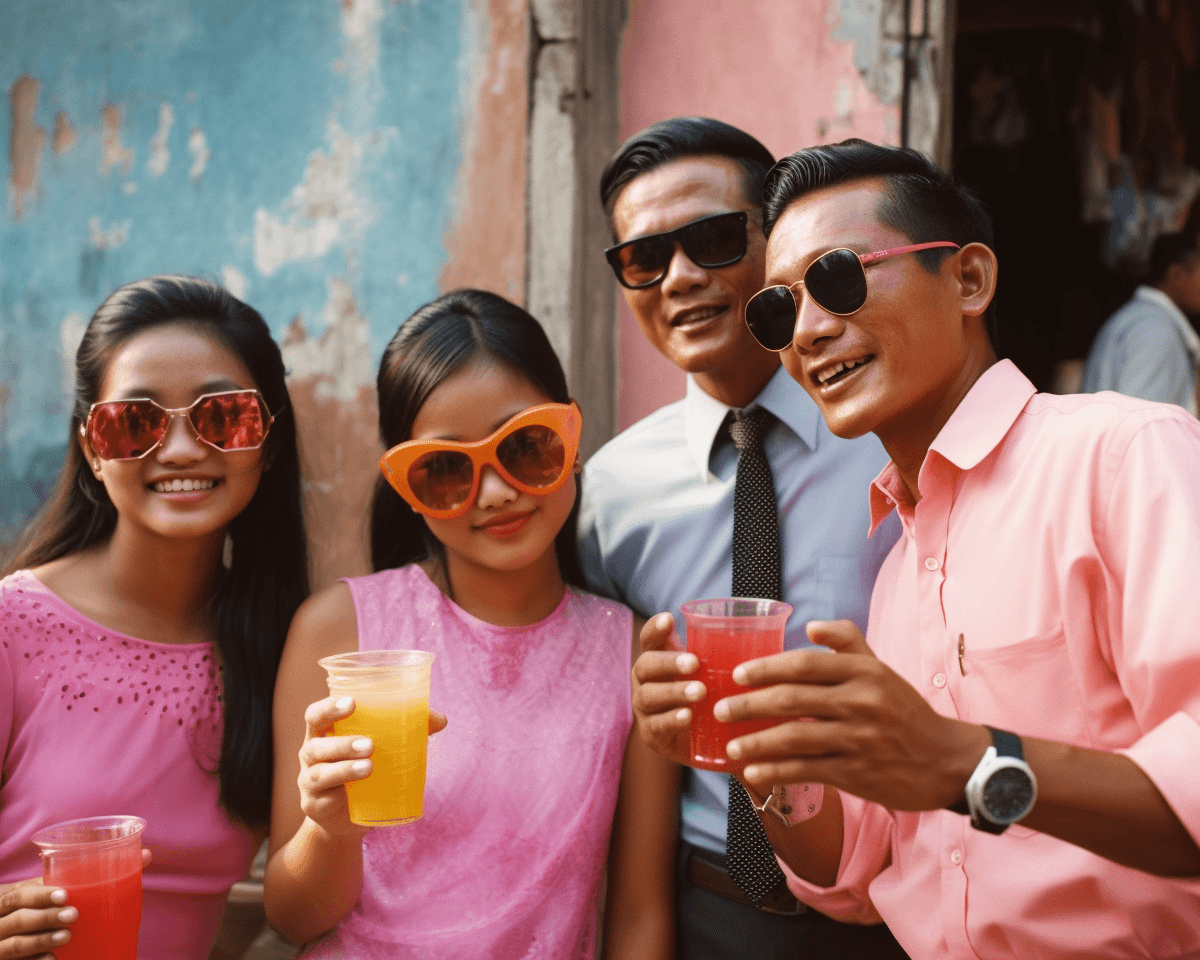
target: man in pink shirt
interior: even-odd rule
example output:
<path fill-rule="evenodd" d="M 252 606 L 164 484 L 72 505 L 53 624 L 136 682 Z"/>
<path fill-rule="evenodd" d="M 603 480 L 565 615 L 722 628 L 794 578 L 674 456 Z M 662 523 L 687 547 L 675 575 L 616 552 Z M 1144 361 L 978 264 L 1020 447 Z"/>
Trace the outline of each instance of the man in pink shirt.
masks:
<path fill-rule="evenodd" d="M 809 638 L 835 651 L 795 650 L 738 667 L 734 679 L 760 689 L 719 702 L 715 712 L 726 719 L 777 718 L 774 728 L 728 743 L 796 897 L 841 920 L 883 918 L 912 958 L 1200 957 L 1200 654 L 1200 424 L 1178 408 L 1105 394 L 1064 397 L 1040 394 L 1010 361 L 997 361 L 985 320 L 998 278 L 989 222 L 977 202 L 923 157 L 851 140 L 795 153 L 775 166 L 764 191 L 768 289 L 747 304 L 749 327 L 815 399 L 832 433 L 847 438 L 874 431 L 893 459 L 869 489 L 873 526 L 896 509 L 905 529 L 875 583 L 867 639 L 849 622 L 811 622 Z M 642 635 L 647 649 L 635 667 L 635 710 L 644 738 L 678 760 L 693 702 L 704 696 L 692 655 L 669 651 L 670 617 L 659 614 Z"/>

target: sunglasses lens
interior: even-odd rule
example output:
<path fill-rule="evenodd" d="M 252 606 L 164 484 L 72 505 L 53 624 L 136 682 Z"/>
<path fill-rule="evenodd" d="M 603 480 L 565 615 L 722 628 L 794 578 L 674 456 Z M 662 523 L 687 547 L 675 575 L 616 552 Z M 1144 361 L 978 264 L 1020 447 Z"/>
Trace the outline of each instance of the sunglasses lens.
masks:
<path fill-rule="evenodd" d="M 832 251 L 815 261 L 807 270 L 804 277 L 805 288 L 819 306 L 833 314 L 844 315 L 853 313 L 863 306 L 867 297 L 866 275 L 858 256 L 850 250 L 841 249 Z"/>
<path fill-rule="evenodd" d="M 97 456 L 105 460 L 133 459 L 141 457 L 161 441 L 166 432 L 167 416 L 161 408 L 149 401 L 116 401 L 96 405 L 92 411 L 88 439 Z"/>
<path fill-rule="evenodd" d="M 421 504 L 432 510 L 453 510 L 465 503 L 470 495 L 474 477 L 474 465 L 470 457 L 463 453 L 452 451 L 435 451 L 421 456 L 414 461 L 407 471 L 407 481 L 414 495 Z"/>
<path fill-rule="evenodd" d="M 221 450 L 234 450 L 258 448 L 265 440 L 267 419 L 258 396 L 250 390 L 216 395 L 203 398 L 191 410 L 190 417 L 198 435 L 205 441 Z"/>
<path fill-rule="evenodd" d="M 707 268 L 728 265 L 741 259 L 747 251 L 747 238 L 744 216 L 734 215 L 712 217 L 690 225 L 681 231 L 680 238 L 685 251 L 691 260 L 699 266 Z"/>
<path fill-rule="evenodd" d="M 790 288 L 778 284 L 761 291 L 749 300 L 746 307 L 746 320 L 748 328 L 757 341 L 768 350 L 782 351 L 791 343 L 797 319 L 797 305 Z"/>
<path fill-rule="evenodd" d="M 562 475 L 566 457 L 565 445 L 560 435 L 548 426 L 534 424 L 516 430 L 501 441 L 496 450 L 497 458 L 510 475 L 520 483 L 533 488 L 547 487 L 555 483 Z"/>
<path fill-rule="evenodd" d="M 627 286 L 636 287 L 651 284 L 660 278 L 665 272 L 673 248 L 662 236 L 653 236 L 635 241 L 617 249 L 616 254 L 621 279 Z"/>

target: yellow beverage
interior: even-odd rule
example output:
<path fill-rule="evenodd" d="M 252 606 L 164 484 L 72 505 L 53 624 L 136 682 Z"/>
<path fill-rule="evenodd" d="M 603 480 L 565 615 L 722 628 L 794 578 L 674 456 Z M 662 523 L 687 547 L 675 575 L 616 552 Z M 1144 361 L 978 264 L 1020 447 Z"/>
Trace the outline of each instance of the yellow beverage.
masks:
<path fill-rule="evenodd" d="M 364 826 L 377 826 L 409 822 L 422 816 L 428 733 L 428 700 L 401 693 L 398 697 L 359 693 L 355 697 L 355 711 L 350 717 L 335 722 L 334 731 L 337 736 L 367 736 L 374 742 L 373 771 L 366 779 L 348 783 L 346 787 L 351 821 Z"/>

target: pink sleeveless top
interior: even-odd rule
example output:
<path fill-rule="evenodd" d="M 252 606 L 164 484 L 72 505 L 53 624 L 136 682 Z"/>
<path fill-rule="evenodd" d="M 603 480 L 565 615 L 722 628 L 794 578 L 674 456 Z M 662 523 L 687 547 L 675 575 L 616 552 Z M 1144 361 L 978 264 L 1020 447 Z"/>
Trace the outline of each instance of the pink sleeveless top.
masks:
<path fill-rule="evenodd" d="M 494 626 L 472 617 L 443 595 L 417 565 L 347 580 L 356 610 L 360 649 L 419 649 L 434 652 L 430 705 L 448 716 L 449 726 L 430 739 L 423 818 L 410 824 L 375 829 L 365 838 L 363 890 L 359 903 L 335 929 L 307 949 L 304 958 L 491 960 L 593 958 L 595 949 L 597 905 L 625 746 L 631 728 L 630 673 L 631 612 L 621 605 L 569 588 L 554 613 L 535 625 L 514 628 Z"/>
<path fill-rule="evenodd" d="M 221 683 L 213 644 L 157 644 L 113 632 L 82 616 L 25 570 L 0 580 L 0 842 L 0 884 L 42 875 L 40 860 L 29 837 L 41 827 L 69 819 L 116 814 L 134 814 L 147 820 L 142 843 L 153 852 L 153 862 L 143 875 L 144 904 L 139 939 L 139 960 L 206 960 L 231 886 L 247 873 L 253 853 L 248 832 L 231 822 L 219 805 L 215 770 L 221 742 Z"/>

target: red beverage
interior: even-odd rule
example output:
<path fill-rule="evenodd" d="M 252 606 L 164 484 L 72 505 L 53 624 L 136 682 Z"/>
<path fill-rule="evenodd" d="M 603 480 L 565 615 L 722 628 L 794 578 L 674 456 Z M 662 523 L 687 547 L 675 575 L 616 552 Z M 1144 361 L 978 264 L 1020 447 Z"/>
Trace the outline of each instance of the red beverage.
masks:
<path fill-rule="evenodd" d="M 71 936 L 69 943 L 53 950 L 58 960 L 137 960 L 139 931 L 142 908 L 142 855 L 141 834 L 146 822 L 137 817 L 109 816 L 63 822 L 40 830 L 31 838 L 39 848 L 43 863 L 43 885 L 64 888 L 68 895 L 67 905 L 76 907 L 79 917 L 69 928 Z"/>
<path fill-rule="evenodd" d="M 47 882 L 64 888 L 68 894 L 68 903 L 79 911 L 79 919 L 70 926 L 71 938 L 69 944 L 54 949 L 57 960 L 136 960 L 139 930 L 142 908 L 140 850 L 134 871 L 117 880 L 105 880 L 105 871 L 94 864 L 82 863 Z"/>
<path fill-rule="evenodd" d="M 769 728 L 777 721 L 720 722 L 713 715 L 713 706 L 724 697 L 747 692 L 753 688 L 736 684 L 730 677 L 734 668 L 744 662 L 782 652 L 785 625 L 792 608 L 787 604 L 771 601 L 734 598 L 730 600 L 691 601 L 682 607 L 686 622 L 686 648 L 700 659 L 700 667 L 693 677 L 704 683 L 707 691 L 705 698 L 692 706 L 693 716 L 689 730 L 690 766 L 730 773 L 739 766 L 730 761 L 725 751 L 725 743 L 737 737 Z"/>

